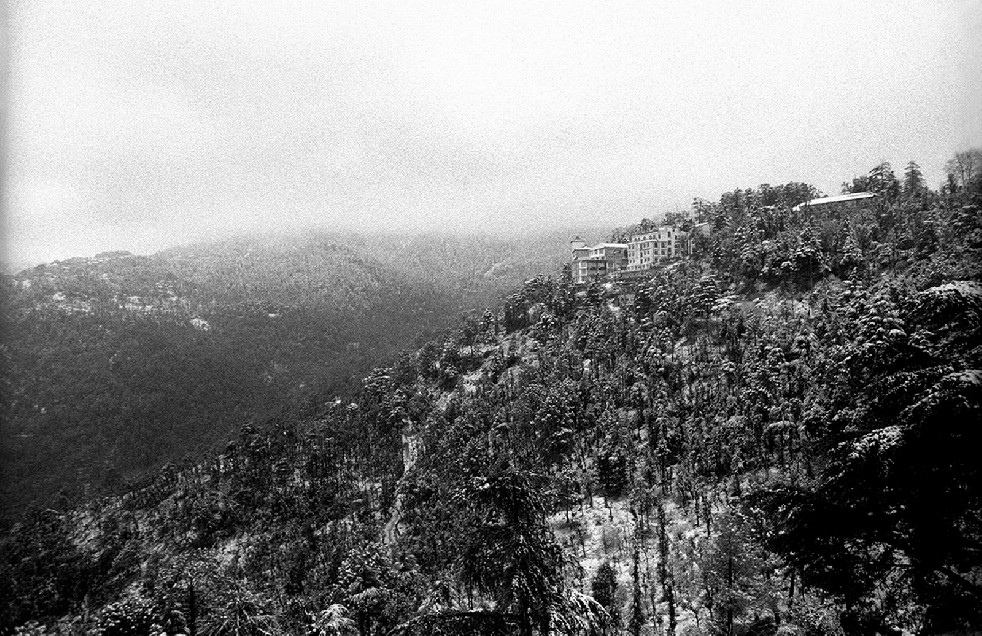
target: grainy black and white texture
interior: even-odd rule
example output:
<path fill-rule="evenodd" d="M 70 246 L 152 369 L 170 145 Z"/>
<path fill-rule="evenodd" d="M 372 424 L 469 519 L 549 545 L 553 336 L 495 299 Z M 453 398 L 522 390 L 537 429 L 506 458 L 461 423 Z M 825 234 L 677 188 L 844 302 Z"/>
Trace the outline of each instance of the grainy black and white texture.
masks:
<path fill-rule="evenodd" d="M 0 286 L 0 634 L 634 635 L 963 634 L 982 630 L 982 151 L 982 2 L 827 4 L 817 6 L 620 4 L 184 4 L 10 3 L 5 8 L 4 270 Z"/>

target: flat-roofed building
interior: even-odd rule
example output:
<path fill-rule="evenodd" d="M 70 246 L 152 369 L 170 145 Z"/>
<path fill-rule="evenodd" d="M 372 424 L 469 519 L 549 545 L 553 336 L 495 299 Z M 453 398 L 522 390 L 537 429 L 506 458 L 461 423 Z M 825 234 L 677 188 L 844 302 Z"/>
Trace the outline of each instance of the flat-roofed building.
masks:
<path fill-rule="evenodd" d="M 628 245 L 623 243 L 602 243 L 590 247 L 590 258 L 601 258 L 607 261 L 609 269 L 617 271 L 624 269 L 627 264 L 627 255 Z"/>
<path fill-rule="evenodd" d="M 631 236 L 628 245 L 627 256 L 628 260 L 626 270 L 631 271 L 639 271 L 649 269 L 660 261 L 681 256 L 688 253 L 688 234 L 672 226 L 663 226 L 651 231 Z"/>
<path fill-rule="evenodd" d="M 582 259 L 574 260 L 571 265 L 571 275 L 573 284 L 586 284 L 598 279 L 607 273 L 608 269 L 608 264 L 603 258 L 583 258 Z"/>
<path fill-rule="evenodd" d="M 659 262 L 689 255 L 691 246 L 688 233 L 673 226 L 667 225 L 630 236 L 628 243 L 602 243 L 590 246 L 578 236 L 571 241 L 571 279 L 576 284 L 584 284 L 608 275 L 633 278 L 653 267 Z M 699 228 L 700 233 L 704 232 L 708 235 L 708 224 L 703 228 Z"/>
<path fill-rule="evenodd" d="M 869 192 L 859 192 L 813 199 L 797 205 L 792 208 L 793 211 L 798 211 L 804 208 L 818 208 L 835 205 L 846 207 L 850 207 L 857 205 L 868 204 L 870 199 L 877 197 L 877 194 Z"/>
<path fill-rule="evenodd" d="M 602 243 L 588 247 L 580 237 L 575 237 L 571 242 L 571 279 L 574 284 L 586 284 L 613 272 L 625 270 L 627 263 L 627 244 L 615 243 Z"/>

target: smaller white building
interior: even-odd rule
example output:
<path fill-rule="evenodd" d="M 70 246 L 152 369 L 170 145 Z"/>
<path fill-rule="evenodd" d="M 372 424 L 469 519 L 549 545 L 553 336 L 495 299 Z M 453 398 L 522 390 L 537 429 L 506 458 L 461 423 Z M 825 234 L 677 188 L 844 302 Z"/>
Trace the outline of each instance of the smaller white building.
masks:
<path fill-rule="evenodd" d="M 587 243 L 577 236 L 571 242 L 571 279 L 574 284 L 586 284 L 610 273 L 626 269 L 628 244 L 619 243 L 602 243 L 587 247 Z"/>

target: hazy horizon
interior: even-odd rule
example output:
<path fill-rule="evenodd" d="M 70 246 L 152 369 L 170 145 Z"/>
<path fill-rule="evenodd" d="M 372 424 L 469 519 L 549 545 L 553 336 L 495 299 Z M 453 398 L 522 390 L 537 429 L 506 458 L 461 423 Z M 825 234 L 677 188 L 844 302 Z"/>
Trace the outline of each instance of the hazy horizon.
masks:
<path fill-rule="evenodd" d="M 503 240 L 513 240 L 523 237 L 540 237 L 552 234 L 570 238 L 579 235 L 591 242 L 603 242 L 613 230 L 635 223 L 639 218 L 624 223 L 582 224 L 567 227 L 562 225 L 542 226 L 527 228 L 488 228 L 484 227 L 457 229 L 437 228 L 411 228 L 407 230 L 392 228 L 334 228 L 315 226 L 275 230 L 246 230 L 209 237 L 193 237 L 175 243 L 156 245 L 144 250 L 113 247 L 57 256 L 50 259 L 11 261 L 0 261 L 0 273 L 16 274 L 36 266 L 76 258 L 91 258 L 106 252 L 128 252 L 136 256 L 151 256 L 173 250 L 192 249 L 197 247 L 219 245 L 226 242 L 267 240 L 274 241 L 288 241 L 330 236 L 335 236 L 341 239 L 404 234 L 408 238 L 442 237 L 477 238 L 481 237 Z"/>
<path fill-rule="evenodd" d="M 887 160 L 900 176 L 908 160 L 918 161 L 931 188 L 942 181 L 944 163 L 954 152 L 982 144 L 982 1 L 830 4 L 806 6 L 742 2 L 725 6 L 658 3 L 466 6 L 454 4 L 278 4 L 272 6 L 160 3 L 122 11 L 117 4 L 12 2 L 7 8 L 9 62 L 4 207 L 5 264 L 36 263 L 118 249 L 143 253 L 235 235 L 314 228 L 342 232 L 510 232 L 613 227 L 689 207 L 693 196 L 712 200 L 734 188 L 803 180 L 832 195 L 846 181 Z"/>

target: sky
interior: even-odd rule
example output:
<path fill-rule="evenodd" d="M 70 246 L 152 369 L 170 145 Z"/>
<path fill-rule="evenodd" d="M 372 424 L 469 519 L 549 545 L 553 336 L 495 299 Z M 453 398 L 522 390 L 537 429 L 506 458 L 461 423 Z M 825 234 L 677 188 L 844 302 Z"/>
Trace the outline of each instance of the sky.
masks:
<path fill-rule="evenodd" d="M 944 163 L 955 151 L 982 146 L 982 0 L 827 2 L 371 2 L 51 1 L 12 0 L 6 5 L 7 93 L 4 101 L 3 260 L 27 265 L 118 248 L 146 254 L 169 246 L 237 234 L 315 228 L 366 231 L 529 231 L 541 227 L 610 227 L 689 207 L 694 196 L 712 199 L 731 189 L 801 180 L 836 194 L 841 183 L 887 160 L 899 175 L 909 160 L 917 161 L 934 188 L 942 181 Z"/>

